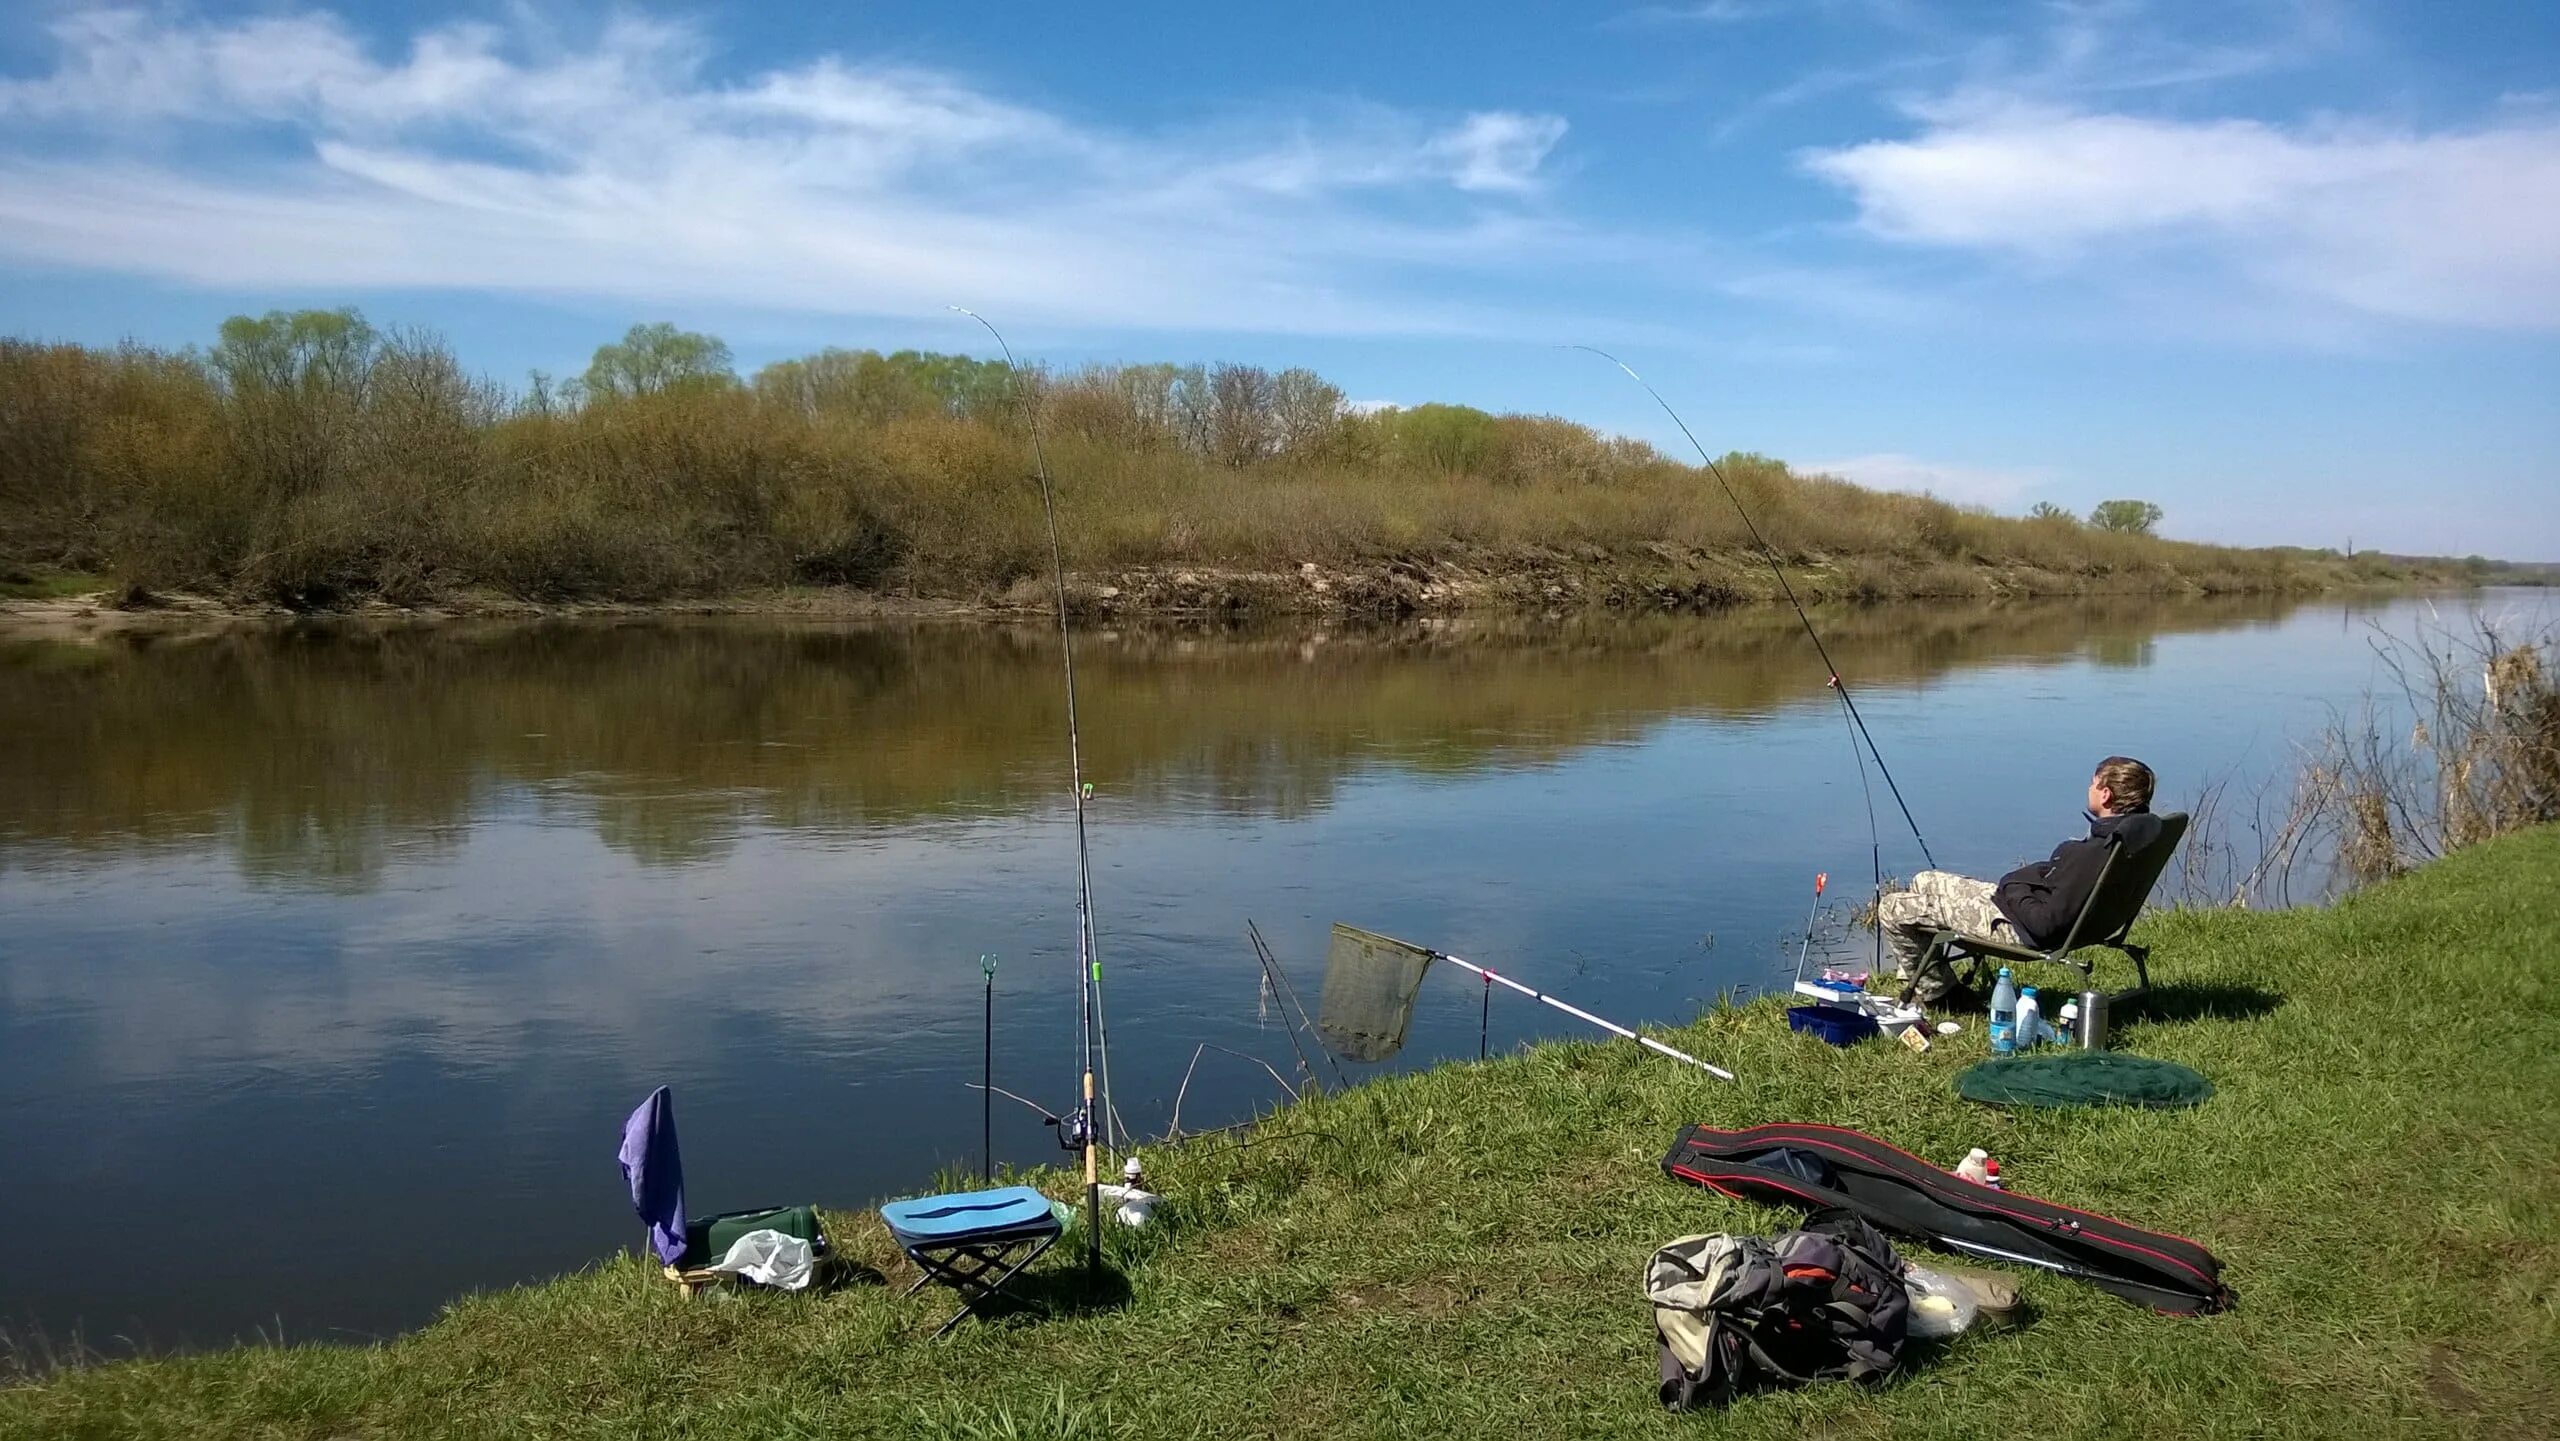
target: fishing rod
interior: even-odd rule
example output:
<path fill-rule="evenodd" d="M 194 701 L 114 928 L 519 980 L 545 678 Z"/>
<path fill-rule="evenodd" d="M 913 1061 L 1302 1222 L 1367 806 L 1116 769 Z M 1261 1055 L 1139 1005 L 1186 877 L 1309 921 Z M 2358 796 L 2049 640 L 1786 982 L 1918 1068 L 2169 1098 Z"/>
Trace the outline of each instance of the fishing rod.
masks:
<path fill-rule="evenodd" d="M 1810 945 L 1824 890 L 1827 884 L 1827 873 L 1818 872 L 1808 916 L 1794 980 L 1799 982 L 1803 980 L 1805 966 L 1809 958 Z"/>
<path fill-rule="evenodd" d="M 2103 1286 L 2126 1286 L 2182 1299 L 2192 1299 L 2194 1292 L 2108 1273 L 2102 1273 L 2066 1262 L 2044 1259 L 1943 1234 L 1933 1234 L 1929 1238 L 1945 1246 L 1983 1257 L 2008 1261 L 2042 1269 L 2073 1279 L 2088 1281 Z"/>
<path fill-rule="evenodd" d="M 1034 452 L 1052 562 L 1054 596 L 1062 649 L 1066 722 L 1077 853 L 1077 951 L 1080 998 L 1079 1016 L 1082 1057 L 1082 1108 L 1062 1123 L 1061 1141 L 1082 1152 L 1088 1214 L 1087 1265 L 1089 1274 L 1100 1270 L 1100 1154 L 1097 1147 L 1096 1062 L 1100 969 L 1094 950 L 1086 805 L 1091 791 L 1082 774 L 1072 640 L 1054 491 L 1038 426 L 1037 409 L 1023 384 L 1022 372 L 1002 334 L 984 316 L 954 304 L 950 309 L 979 323 L 996 340 L 1021 403 Z M 1106 1073 L 1103 1113 L 1109 1107 Z"/>
<path fill-rule="evenodd" d="M 1731 1081 L 1736 1079 L 1733 1073 L 1628 1028 L 1602 1018 L 1538 990 L 1447 953 L 1424 947 L 1410 947 L 1422 951 L 1433 959 L 1449 963 L 1483 978 L 1488 985 L 1499 984 L 1621 1037 L 1636 1041 L 1641 1046 L 1704 1071 L 1722 1080 Z"/>
<path fill-rule="evenodd" d="M 1812 642 L 1828 674 L 1828 686 L 1837 693 L 1853 730 L 1875 763 L 1930 867 L 1935 868 L 1934 856 L 1881 755 L 1847 685 L 1809 615 L 1790 584 L 1774 547 L 1765 539 L 1722 470 L 1670 403 L 1646 380 L 1618 357 L 1594 346 L 1574 343 L 1561 348 L 1585 351 L 1608 361 L 1646 391 L 1687 439 L 1740 518 Z"/>
<path fill-rule="evenodd" d="M 1301 1071 L 1311 1085 L 1318 1082 L 1305 1049 L 1299 1038 L 1298 1028 L 1314 1029 L 1306 1019 L 1303 1006 L 1260 934 L 1257 925 L 1248 917 L 1248 937 L 1267 982 L 1281 999 L 1279 1007 L 1284 1028 L 1298 1057 Z M 1340 1086 L 1344 1084 L 1338 1062 L 1334 1062 L 1329 1051 L 1324 1051 Z M 1294 1005 L 1299 1016 L 1296 1023 L 1291 1023 L 1289 1011 Z"/>

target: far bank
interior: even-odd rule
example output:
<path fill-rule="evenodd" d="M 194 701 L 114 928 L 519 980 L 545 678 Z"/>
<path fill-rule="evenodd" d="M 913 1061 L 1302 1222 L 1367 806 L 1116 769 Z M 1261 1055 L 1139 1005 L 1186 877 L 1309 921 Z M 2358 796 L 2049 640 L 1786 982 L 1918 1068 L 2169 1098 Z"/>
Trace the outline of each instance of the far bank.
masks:
<path fill-rule="evenodd" d="M 1388 623 L 1417 618 L 1486 619 L 1709 614 L 1784 602 L 1776 576 L 1757 554 L 1657 544 L 1630 553 L 1552 548 L 1268 566 L 1150 565 L 1079 571 L 1068 576 L 1068 605 L 1077 617 L 1096 622 L 1237 622 L 1294 617 Z M 267 595 L 236 589 L 162 589 L 111 574 L 22 566 L 0 571 L 0 631 L 72 633 L 315 617 L 414 619 L 727 614 L 855 620 L 1032 619 L 1054 614 L 1054 593 L 1044 578 L 1027 574 L 1005 584 L 782 585 L 700 594 L 557 596 L 457 582 L 398 599 L 364 591 Z M 2293 556 L 2266 568 L 2161 566 L 2118 572 L 1984 561 L 1913 568 L 1860 558 L 1809 557 L 1787 568 L 1787 585 L 1808 605 L 1856 607 L 1904 602 L 1998 605 L 2083 600 L 2093 603 L 2395 594 L 2472 588 L 2477 581 L 2460 566 L 2429 561 Z"/>

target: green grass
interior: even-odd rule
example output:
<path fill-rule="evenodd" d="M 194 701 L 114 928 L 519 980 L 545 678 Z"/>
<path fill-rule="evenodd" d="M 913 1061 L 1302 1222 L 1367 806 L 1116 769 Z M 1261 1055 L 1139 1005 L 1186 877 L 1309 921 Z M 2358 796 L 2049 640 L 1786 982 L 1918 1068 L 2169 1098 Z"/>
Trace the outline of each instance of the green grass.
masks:
<path fill-rule="evenodd" d="M 2037 1436 L 2555 1435 L 2560 1408 L 2546 1382 L 2560 1358 L 2560 1137 L 2549 1104 L 2560 1075 L 2549 947 L 2560 931 L 2560 829 L 2545 828 L 2473 849 L 2325 911 L 2177 913 L 2145 923 L 2163 988 L 2151 1007 L 2118 1018 L 2122 1048 L 2195 1065 L 2218 1091 L 2196 1111 L 2005 1114 L 1957 1101 L 1949 1079 L 1980 1055 L 1979 1027 L 1922 1058 L 1880 1044 L 1840 1053 L 1788 1034 L 1772 1003 L 1715 1013 L 1673 1037 L 1744 1077 L 1724 1087 L 1622 1045 L 1562 1044 L 1390 1081 L 1282 1110 L 1255 1131 L 1149 1157 L 1174 1206 L 1161 1230 L 1115 1237 L 1124 1303 L 1055 1318 L 972 1324 L 934 1343 L 948 1295 L 898 1296 L 908 1271 L 865 1211 L 832 1214 L 844 1250 L 890 1280 L 807 1296 L 717 1294 L 691 1304 L 627 1255 L 552 1284 L 465 1299 L 423 1333 L 372 1348 L 292 1347 L 94 1366 L 0 1394 L 0 1434 L 15 1436 L 1531 1436 L 1976 1437 L 1999 1425 Z M 1659 1415 L 1640 1269 L 1653 1245 L 1686 1232 L 1778 1228 L 1785 1218 L 1665 1180 L 1655 1163 L 1683 1121 L 1802 1119 L 1855 1126 L 1951 1163 L 1974 1143 L 1993 1150 L 2018 1189 L 2196 1237 L 2221 1255 L 2240 1307 L 2211 1319 L 2171 1319 L 2041 1272 L 2022 1279 L 2037 1315 L 2019 1331 L 1961 1338 L 1880 1392 L 1837 1385 L 1747 1400 L 1720 1417 Z M 1075 1263 L 1059 1252 L 1035 1275 L 1067 1295 Z"/>

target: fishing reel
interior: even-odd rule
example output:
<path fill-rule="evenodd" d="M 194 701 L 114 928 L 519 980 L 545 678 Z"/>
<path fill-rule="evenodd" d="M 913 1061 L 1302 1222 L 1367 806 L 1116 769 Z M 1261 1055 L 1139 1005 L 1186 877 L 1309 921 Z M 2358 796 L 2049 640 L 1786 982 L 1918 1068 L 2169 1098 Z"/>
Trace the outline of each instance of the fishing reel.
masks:
<path fill-rule="evenodd" d="M 1082 1152 L 1091 1142 L 1093 1134 L 1089 1111 L 1080 1107 L 1066 1116 L 1049 1118 L 1049 1124 L 1057 1129 L 1058 1139 L 1063 1149 L 1070 1152 Z"/>

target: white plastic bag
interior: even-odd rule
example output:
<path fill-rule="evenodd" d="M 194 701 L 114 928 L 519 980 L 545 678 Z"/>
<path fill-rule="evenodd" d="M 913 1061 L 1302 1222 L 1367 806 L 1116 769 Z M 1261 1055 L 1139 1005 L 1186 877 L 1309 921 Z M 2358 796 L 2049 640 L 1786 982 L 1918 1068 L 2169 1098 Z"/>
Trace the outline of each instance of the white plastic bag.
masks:
<path fill-rule="evenodd" d="M 814 1274 L 814 1252 L 808 1241 L 767 1228 L 749 1232 L 737 1239 L 724 1257 L 712 1269 L 793 1292 L 809 1286 Z"/>
<path fill-rule="evenodd" d="M 1927 1339 L 1941 1339 L 1962 1333 L 1973 1325 L 1979 1313 L 1979 1304 L 1972 1290 L 1957 1279 L 1916 1264 L 1905 1263 L 1904 1278 L 1910 1301 L 1907 1329 L 1910 1336 Z"/>
<path fill-rule="evenodd" d="M 1161 1196 L 1132 1185 L 1102 1183 L 1098 1188 L 1102 1200 L 1115 1205 L 1114 1216 L 1124 1226 L 1143 1227 L 1152 1220 Z"/>

